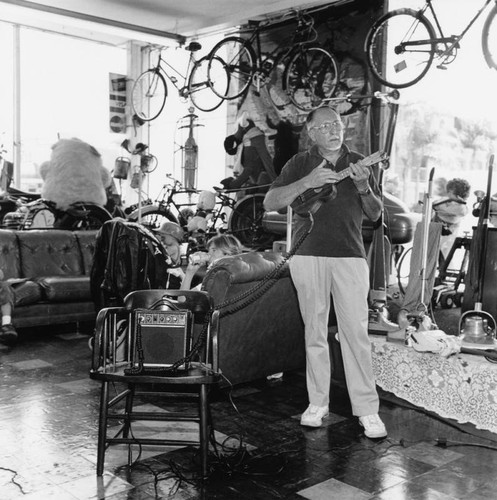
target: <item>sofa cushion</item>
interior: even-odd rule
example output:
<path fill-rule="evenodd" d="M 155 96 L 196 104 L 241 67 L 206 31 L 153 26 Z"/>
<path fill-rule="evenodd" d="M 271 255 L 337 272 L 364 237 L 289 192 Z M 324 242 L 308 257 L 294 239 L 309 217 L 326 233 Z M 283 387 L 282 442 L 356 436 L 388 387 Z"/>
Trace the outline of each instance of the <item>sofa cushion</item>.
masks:
<path fill-rule="evenodd" d="M 16 328 L 29 328 L 38 327 L 41 325 L 46 325 L 65 324 L 75 322 L 94 321 L 96 316 L 95 307 L 92 301 L 80 302 L 60 302 L 54 303 L 45 301 L 24 307 L 20 307 L 14 310 L 14 314 L 12 321 Z"/>
<path fill-rule="evenodd" d="M 44 298 L 50 302 L 65 302 L 86 301 L 91 299 L 90 286 L 90 280 L 88 276 L 60 276 L 56 277 L 49 277 L 36 279 L 43 291 Z"/>
<path fill-rule="evenodd" d="M 21 271 L 19 250 L 16 233 L 11 230 L 0 230 L 0 269 L 3 271 L 4 279 L 15 278 L 21 278 L 22 276 Z"/>
<path fill-rule="evenodd" d="M 37 303 L 37 302 L 41 301 L 43 297 L 42 290 L 39 284 L 30 280 L 26 280 L 18 283 L 11 284 L 14 291 L 15 301 L 15 307 L 28 305 Z"/>
<path fill-rule="evenodd" d="M 19 243 L 20 256 L 22 277 L 30 278 L 46 276 L 77 276 L 83 274 L 83 265 L 78 242 L 74 233 L 68 231 L 53 229 L 47 230 L 38 230 L 18 231 L 17 235 Z"/>
<path fill-rule="evenodd" d="M 78 241 L 82 257 L 82 270 L 84 275 L 89 275 L 92 267 L 96 244 L 97 230 L 82 230 L 80 231 L 75 231 L 76 236 Z"/>

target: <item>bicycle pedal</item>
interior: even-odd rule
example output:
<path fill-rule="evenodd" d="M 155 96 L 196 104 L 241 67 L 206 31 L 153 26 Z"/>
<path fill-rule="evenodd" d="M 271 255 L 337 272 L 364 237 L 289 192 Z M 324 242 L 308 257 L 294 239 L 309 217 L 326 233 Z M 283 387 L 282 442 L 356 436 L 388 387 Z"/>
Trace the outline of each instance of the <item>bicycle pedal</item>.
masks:
<path fill-rule="evenodd" d="M 438 68 L 436 69 L 447 70 L 447 68 L 445 64 L 441 64 L 436 66 Z"/>

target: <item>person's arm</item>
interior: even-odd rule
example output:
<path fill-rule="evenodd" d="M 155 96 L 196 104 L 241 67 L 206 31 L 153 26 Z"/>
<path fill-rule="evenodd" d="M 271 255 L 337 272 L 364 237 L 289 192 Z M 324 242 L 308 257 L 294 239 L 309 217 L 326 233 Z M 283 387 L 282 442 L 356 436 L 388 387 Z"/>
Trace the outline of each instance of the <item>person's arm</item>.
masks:
<path fill-rule="evenodd" d="M 166 283 L 166 288 L 168 288 L 171 286 L 170 283 L 170 276 L 173 276 L 183 280 L 185 275 L 183 271 L 180 267 L 171 267 L 166 270 L 167 275 L 168 275 Z"/>
<path fill-rule="evenodd" d="M 369 191 L 368 191 L 363 194 L 359 191 L 361 199 L 363 210 L 366 215 L 370 220 L 375 221 L 380 218 L 383 206 L 382 202 L 378 196 L 369 187 Z"/>
<path fill-rule="evenodd" d="M 200 266 L 196 264 L 188 264 L 187 268 L 185 272 L 180 286 L 180 290 L 190 290 L 193 278 L 197 272 Z"/>
<path fill-rule="evenodd" d="M 328 162 L 324 160 L 306 176 L 288 185 L 272 188 L 267 193 L 264 200 L 264 207 L 266 211 L 279 210 L 290 205 L 297 197 L 309 189 L 318 188 L 326 184 L 333 183 L 341 178 L 332 170 L 323 166 Z"/>
<path fill-rule="evenodd" d="M 264 207 L 266 211 L 279 210 L 290 205 L 298 196 L 307 190 L 303 182 L 303 178 L 293 183 L 283 186 L 270 189 L 266 194 L 264 201 Z"/>
<path fill-rule="evenodd" d="M 383 205 L 381 199 L 376 194 L 370 186 L 369 179 L 371 174 L 369 168 L 362 165 L 359 160 L 357 163 L 349 165 L 350 169 L 350 176 L 354 183 L 358 191 L 361 201 L 363 210 L 365 214 L 370 220 L 374 221 L 378 220 L 381 215 Z"/>

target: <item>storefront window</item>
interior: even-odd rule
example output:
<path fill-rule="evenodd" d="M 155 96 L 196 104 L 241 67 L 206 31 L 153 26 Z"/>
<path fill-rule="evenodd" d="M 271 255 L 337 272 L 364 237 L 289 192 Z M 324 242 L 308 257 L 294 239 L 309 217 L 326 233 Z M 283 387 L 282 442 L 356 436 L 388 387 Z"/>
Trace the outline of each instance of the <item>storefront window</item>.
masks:
<path fill-rule="evenodd" d="M 435 167 L 434 180 L 440 181 L 458 177 L 466 179 L 471 185 L 471 204 L 474 200 L 473 192 L 478 189 L 486 191 L 487 167 L 490 152 L 494 150 L 497 138 L 497 120 L 491 98 L 497 85 L 497 72 L 486 65 L 481 47 L 481 35 L 486 13 L 484 13 L 467 33 L 462 41 L 456 57 L 444 70 L 438 69 L 436 60 L 424 78 L 410 87 L 400 90 L 399 109 L 390 169 L 387 173 L 387 184 L 400 187 L 396 194 L 412 208 L 419 209 L 419 202 L 427 188 L 429 170 Z M 480 6 L 463 0 L 437 0 L 434 5 L 445 35 L 459 34 Z M 411 0 L 389 0 L 389 10 L 405 7 L 413 7 Z"/>
<path fill-rule="evenodd" d="M 2 62 L 2 68 L 0 80 L 0 152 L 5 159 L 11 161 L 13 152 L 11 148 L 13 140 L 12 136 L 13 132 L 13 124 L 12 120 L 13 114 L 13 82 L 12 73 L 13 69 L 12 65 L 13 45 L 13 30 L 12 26 L 8 24 L 0 23 L 0 59 Z"/>
<path fill-rule="evenodd" d="M 39 165 L 50 158 L 51 146 L 60 138 L 79 138 L 93 145 L 103 155 L 104 163 L 110 169 L 119 151 L 119 146 L 125 136 L 119 133 L 113 133 L 110 128 L 109 91 L 109 73 L 126 75 L 126 47 L 116 47 L 27 28 L 20 28 L 19 42 L 20 78 L 20 179 L 14 178 L 14 184 L 22 190 L 39 192 L 42 182 L 39 176 Z M 4 137 L 8 156 L 13 159 L 13 128 L 14 110 L 12 92 L 14 81 L 13 61 L 15 57 L 12 25 L 0 24 L 1 51 L 4 70 L 0 84 L 2 111 L 0 119 L 0 131 Z"/>

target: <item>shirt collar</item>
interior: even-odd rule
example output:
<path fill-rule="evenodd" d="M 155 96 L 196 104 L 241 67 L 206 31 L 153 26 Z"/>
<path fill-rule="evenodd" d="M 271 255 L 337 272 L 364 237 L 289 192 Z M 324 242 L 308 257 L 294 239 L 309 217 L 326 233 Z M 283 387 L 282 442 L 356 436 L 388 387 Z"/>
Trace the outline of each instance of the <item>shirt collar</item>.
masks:
<path fill-rule="evenodd" d="M 338 158 L 337 163 L 344 157 L 350 153 L 350 149 L 349 148 L 346 144 L 342 144 L 341 148 L 340 149 L 340 154 Z M 320 158 L 323 158 L 316 144 L 313 144 L 310 149 L 310 153 L 312 156 L 316 156 Z"/>

